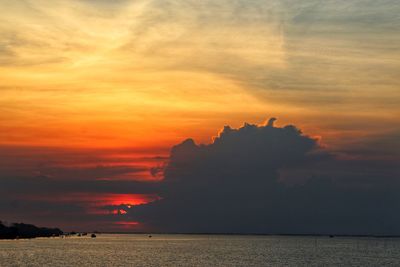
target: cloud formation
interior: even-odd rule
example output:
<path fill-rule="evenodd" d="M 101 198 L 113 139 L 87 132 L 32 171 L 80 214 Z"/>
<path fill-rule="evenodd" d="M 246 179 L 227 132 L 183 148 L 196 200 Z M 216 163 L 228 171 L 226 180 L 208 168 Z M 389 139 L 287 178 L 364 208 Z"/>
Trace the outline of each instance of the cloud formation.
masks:
<path fill-rule="evenodd" d="M 275 126 L 275 117 L 260 125 L 246 123 L 240 128 L 226 126 L 215 136 L 210 144 L 196 144 L 193 139 L 188 139 L 171 148 L 169 159 L 162 157 L 145 157 L 131 158 L 133 151 L 104 151 L 95 153 L 33 148 L 2 148 L 0 157 L 4 164 L 0 165 L 0 214 L 3 219 L 59 226 L 67 230 L 92 230 L 95 224 L 97 230 L 120 230 L 135 231 L 180 232 L 283 233 L 302 234 L 306 233 L 329 234 L 400 234 L 400 198 L 398 194 L 400 170 L 396 160 L 365 157 L 355 157 L 339 155 L 321 146 L 317 139 L 304 134 L 294 125 Z M 139 179 L 144 169 L 152 179 Z M 18 162 L 12 158 L 20 158 Z"/>
<path fill-rule="evenodd" d="M 86 231 L 93 230 L 94 226 L 97 230 L 118 231 L 122 227 L 116 224 L 123 219 L 124 210 L 128 210 L 132 205 L 138 205 L 158 199 L 156 194 L 158 190 L 156 181 L 161 178 L 153 177 L 150 171 L 152 166 L 160 164 L 165 161 L 165 157 L 152 157 L 146 155 L 153 152 L 131 149 L 122 149 L 90 150 L 25 147 L 0 147 L 0 218 L 7 221 L 28 222 L 43 225 L 47 224 L 61 227 L 65 230 L 79 230 Z M 140 229 L 140 225 L 134 225 L 136 229 Z"/>
<path fill-rule="evenodd" d="M 165 177 L 160 194 L 163 199 L 150 204 L 133 208 L 129 215 L 160 231 L 185 232 L 295 233 L 376 234 L 400 234 L 399 221 L 400 198 L 396 192 L 400 187 L 396 175 L 400 173 L 398 168 L 385 173 L 382 169 L 374 173 L 368 173 L 374 168 L 368 167 L 366 162 L 359 164 L 343 162 L 321 149 L 316 140 L 303 134 L 295 126 L 274 127 L 271 119 L 269 123 L 261 126 L 249 124 L 234 130 L 227 125 L 210 145 L 197 145 L 191 138 L 172 148 L 170 161 L 165 170 Z M 292 176 L 307 175 L 305 181 L 292 183 L 281 176 L 281 171 L 292 172 Z"/>

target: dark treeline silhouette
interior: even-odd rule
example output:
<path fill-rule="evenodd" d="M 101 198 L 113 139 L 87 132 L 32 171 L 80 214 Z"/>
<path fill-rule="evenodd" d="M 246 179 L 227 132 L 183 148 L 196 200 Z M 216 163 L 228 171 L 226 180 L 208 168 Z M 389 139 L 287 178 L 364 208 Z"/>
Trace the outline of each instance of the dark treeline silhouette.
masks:
<path fill-rule="evenodd" d="M 53 228 L 37 227 L 33 225 L 29 224 L 19 223 L 14 223 L 9 226 L 4 225 L 0 220 L 0 239 L 6 239 L 29 238 L 43 237 L 60 236 L 64 232 L 57 228 Z"/>

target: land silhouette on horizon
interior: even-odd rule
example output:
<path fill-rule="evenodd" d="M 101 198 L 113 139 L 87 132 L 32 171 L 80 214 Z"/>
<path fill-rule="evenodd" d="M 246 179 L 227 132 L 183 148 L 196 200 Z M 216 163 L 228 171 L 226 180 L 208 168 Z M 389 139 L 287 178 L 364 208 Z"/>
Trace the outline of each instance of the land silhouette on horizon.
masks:
<path fill-rule="evenodd" d="M 0 239 L 8 239 L 29 238 L 46 237 L 59 236 L 63 235 L 63 231 L 58 228 L 37 227 L 37 226 L 31 224 L 19 223 L 13 223 L 8 226 L 1 221 L 0 222 Z"/>

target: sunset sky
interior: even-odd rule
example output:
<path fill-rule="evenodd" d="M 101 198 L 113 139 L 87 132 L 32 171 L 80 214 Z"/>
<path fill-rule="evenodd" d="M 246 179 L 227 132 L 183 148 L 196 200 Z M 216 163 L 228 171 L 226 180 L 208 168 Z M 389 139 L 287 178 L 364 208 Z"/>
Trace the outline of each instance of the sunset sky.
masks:
<path fill-rule="evenodd" d="M 162 182 L 169 165 L 170 148 L 188 138 L 193 138 L 197 144 L 212 144 L 225 124 L 238 129 L 246 122 L 262 127 L 270 117 L 276 117 L 275 127 L 293 124 L 336 159 L 347 165 L 340 174 L 376 173 L 399 179 L 400 143 L 400 3 L 396 0 L 303 1 L 287 0 L 203 0 L 0 0 L 0 180 L 3 185 L 0 208 L 0 220 L 28 222 L 71 229 L 93 229 L 118 231 L 147 229 L 145 224 L 131 217 L 124 218 L 126 207 L 151 202 L 162 202 L 164 197 L 156 189 Z M 279 169 L 281 178 L 302 173 L 297 165 L 295 173 Z M 333 166 L 323 171 L 334 177 Z"/>

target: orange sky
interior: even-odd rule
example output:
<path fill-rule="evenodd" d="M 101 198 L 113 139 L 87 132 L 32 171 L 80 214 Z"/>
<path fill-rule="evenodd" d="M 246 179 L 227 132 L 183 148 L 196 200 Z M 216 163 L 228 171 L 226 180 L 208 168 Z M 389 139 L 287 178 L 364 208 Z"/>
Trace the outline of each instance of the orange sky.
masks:
<path fill-rule="evenodd" d="M 189 1 L 187 6 L 171 0 L 169 7 L 163 7 L 161 3 L 144 1 L 123 1 L 114 3 L 77 1 L 18 1 L 2 0 L 0 66 L 0 144 L 15 145 L 70 147 L 128 147 L 169 146 L 187 137 L 194 137 L 202 142 L 209 142 L 212 135 L 225 124 L 239 126 L 245 121 L 258 123 L 270 116 L 278 117 L 281 124 L 294 123 L 310 134 L 322 136 L 327 143 L 339 146 L 341 136 L 360 136 L 385 133 L 396 130 L 399 116 L 399 108 L 395 101 L 399 99 L 399 81 L 394 72 L 400 68 L 399 54 L 392 49 L 399 36 L 391 34 L 391 28 L 377 22 L 367 30 L 362 30 L 358 24 L 347 20 L 348 15 L 328 4 L 313 11 L 317 21 L 310 23 L 306 18 L 294 24 L 295 11 L 278 1 L 267 4 L 260 11 L 251 5 L 235 17 L 235 6 L 223 1 L 217 6 Z M 318 14 L 330 14 L 326 20 L 318 20 Z M 329 36 L 319 32 L 334 28 Z M 373 10 L 378 14 L 389 10 L 382 8 Z"/>

